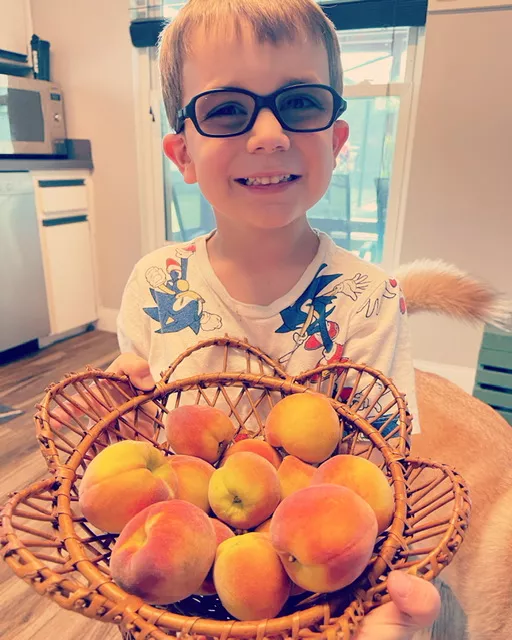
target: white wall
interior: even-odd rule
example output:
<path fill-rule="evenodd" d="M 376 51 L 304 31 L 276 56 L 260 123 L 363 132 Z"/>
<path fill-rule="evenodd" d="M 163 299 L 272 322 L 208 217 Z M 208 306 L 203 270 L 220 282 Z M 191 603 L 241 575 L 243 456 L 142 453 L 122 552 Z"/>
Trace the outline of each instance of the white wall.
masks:
<path fill-rule="evenodd" d="M 440 258 L 487 280 L 512 298 L 512 127 L 511 123 L 512 111 L 512 8 L 497 11 L 464 13 L 429 14 L 426 30 L 426 47 L 413 150 L 404 234 L 400 262 L 405 263 L 418 258 Z M 456 320 L 426 316 L 412 319 L 413 347 L 415 359 L 440 363 L 454 367 L 475 367 L 483 328 L 466 326 Z"/>
<path fill-rule="evenodd" d="M 51 42 L 51 58 L 52 80 L 61 84 L 64 96 L 68 138 L 90 138 L 93 152 L 96 231 L 96 242 L 101 306 L 118 309 L 124 285 L 134 264 L 140 256 L 140 220 L 138 206 L 138 177 L 137 173 L 132 58 L 132 47 L 129 36 L 128 0 L 31 0 L 34 33 Z"/>

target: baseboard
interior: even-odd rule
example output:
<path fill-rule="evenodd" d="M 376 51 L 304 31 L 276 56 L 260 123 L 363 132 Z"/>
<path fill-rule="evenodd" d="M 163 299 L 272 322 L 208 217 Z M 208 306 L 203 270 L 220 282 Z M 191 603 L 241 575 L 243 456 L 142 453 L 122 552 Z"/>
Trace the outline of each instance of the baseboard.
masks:
<path fill-rule="evenodd" d="M 472 368 L 420 360 L 415 360 L 414 363 L 415 367 L 421 370 L 428 372 L 435 373 L 446 378 L 460 387 L 468 393 L 472 395 L 474 387 L 476 373 L 476 369 Z"/>
<path fill-rule="evenodd" d="M 117 333 L 117 318 L 119 311 L 118 309 L 100 307 L 98 316 L 97 329 L 100 330 L 112 333 Z"/>

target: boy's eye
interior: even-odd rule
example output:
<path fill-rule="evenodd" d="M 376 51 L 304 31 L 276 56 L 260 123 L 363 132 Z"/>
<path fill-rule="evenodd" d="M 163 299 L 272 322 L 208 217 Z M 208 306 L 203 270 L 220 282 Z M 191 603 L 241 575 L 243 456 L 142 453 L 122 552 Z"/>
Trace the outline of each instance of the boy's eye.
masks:
<path fill-rule="evenodd" d="M 205 115 L 204 119 L 206 120 L 210 118 L 219 117 L 247 116 L 247 112 L 244 106 L 237 103 L 225 103 L 212 109 Z"/>
<path fill-rule="evenodd" d="M 284 99 L 279 106 L 279 110 L 286 110 L 288 109 L 292 110 L 315 109 L 325 110 L 325 107 L 311 96 L 305 95 L 293 95 L 295 96 L 290 96 Z"/>

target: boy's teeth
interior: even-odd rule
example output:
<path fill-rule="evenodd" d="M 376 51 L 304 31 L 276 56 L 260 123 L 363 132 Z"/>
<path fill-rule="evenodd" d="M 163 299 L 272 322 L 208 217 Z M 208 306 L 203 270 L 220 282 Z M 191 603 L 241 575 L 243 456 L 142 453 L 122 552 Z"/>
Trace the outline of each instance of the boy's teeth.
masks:
<path fill-rule="evenodd" d="M 285 182 L 291 180 L 291 173 L 286 175 L 277 176 L 269 177 L 267 176 L 259 178 L 249 178 L 245 179 L 245 184 L 251 186 L 256 185 L 260 185 L 277 184 L 281 182 Z"/>

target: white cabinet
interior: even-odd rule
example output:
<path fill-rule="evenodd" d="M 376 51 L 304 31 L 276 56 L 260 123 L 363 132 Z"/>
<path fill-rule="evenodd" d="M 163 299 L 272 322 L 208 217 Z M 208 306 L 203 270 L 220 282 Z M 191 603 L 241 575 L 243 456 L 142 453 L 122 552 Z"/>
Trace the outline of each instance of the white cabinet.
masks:
<path fill-rule="evenodd" d="M 86 173 L 82 174 L 57 172 L 50 174 L 33 174 L 36 191 L 36 200 L 40 225 L 43 260 L 52 335 L 61 334 L 81 327 L 98 319 L 97 291 L 94 262 L 90 176 Z"/>
<path fill-rule="evenodd" d="M 28 45 L 32 34 L 28 34 L 29 15 L 27 15 L 29 10 L 29 2 L 26 0 L 0 0 L 0 49 L 27 55 L 28 53 Z"/>
<path fill-rule="evenodd" d="M 500 7 L 510 6 L 510 0 L 429 0 L 428 5 L 428 11 L 432 12 L 452 10 L 473 10 L 481 8 Z"/>
<path fill-rule="evenodd" d="M 53 335 L 63 333 L 89 323 L 97 319 L 96 302 L 89 222 L 81 216 L 76 216 L 76 221 L 68 217 L 65 222 L 42 227 L 42 239 L 46 255 L 45 268 L 49 285 L 49 303 L 51 330 Z"/>

